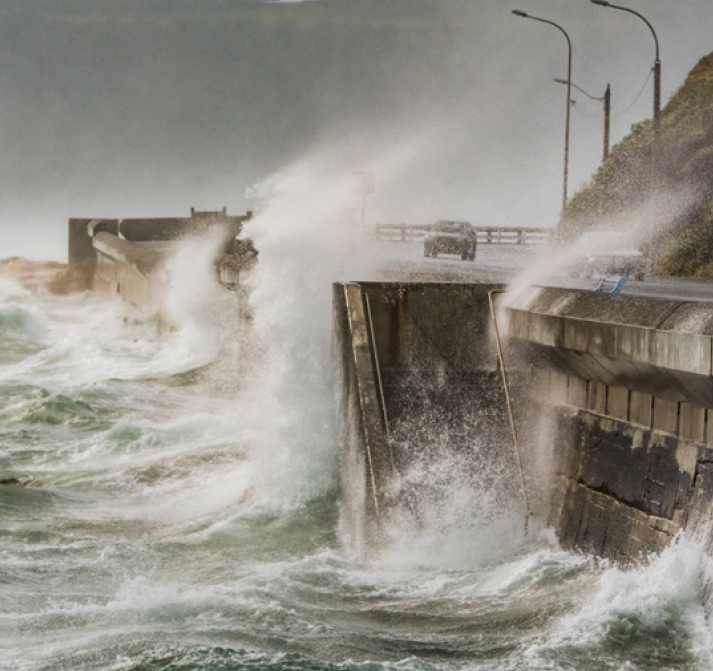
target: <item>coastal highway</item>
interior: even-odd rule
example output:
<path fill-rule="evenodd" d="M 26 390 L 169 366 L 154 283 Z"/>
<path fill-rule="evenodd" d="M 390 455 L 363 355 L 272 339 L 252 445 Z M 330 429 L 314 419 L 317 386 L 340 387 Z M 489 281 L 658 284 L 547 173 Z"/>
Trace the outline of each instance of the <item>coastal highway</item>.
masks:
<path fill-rule="evenodd" d="M 590 279 L 579 277 L 576 259 L 567 259 L 567 251 L 549 246 L 478 245 L 475 262 L 463 261 L 456 255 L 440 255 L 436 258 L 424 258 L 423 253 L 423 243 L 419 241 L 409 242 L 367 242 L 364 251 L 373 260 L 375 279 L 381 281 L 431 281 L 516 283 L 594 290 L 599 282 L 599 277 Z M 713 301 L 713 281 L 690 279 L 668 278 L 653 276 L 641 281 L 626 279 L 621 294 L 698 301 Z M 604 290 L 613 287 L 613 282 L 607 282 Z"/>

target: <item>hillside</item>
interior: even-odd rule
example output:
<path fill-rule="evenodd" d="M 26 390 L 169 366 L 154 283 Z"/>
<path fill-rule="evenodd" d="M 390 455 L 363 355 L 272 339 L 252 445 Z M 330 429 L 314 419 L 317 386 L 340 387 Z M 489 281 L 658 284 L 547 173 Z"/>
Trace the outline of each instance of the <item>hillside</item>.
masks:
<path fill-rule="evenodd" d="M 713 277 L 713 53 L 702 58 L 689 74 L 684 84 L 674 95 L 661 113 L 660 138 L 654 158 L 652 154 L 653 122 L 648 120 L 633 126 L 630 134 L 612 149 L 610 155 L 587 185 L 572 198 L 568 210 L 568 219 L 560 226 L 563 239 L 572 239 L 588 228 L 610 222 L 635 226 L 643 248 L 652 248 L 658 273 L 667 275 Z M 655 158 L 656 174 L 651 169 Z"/>

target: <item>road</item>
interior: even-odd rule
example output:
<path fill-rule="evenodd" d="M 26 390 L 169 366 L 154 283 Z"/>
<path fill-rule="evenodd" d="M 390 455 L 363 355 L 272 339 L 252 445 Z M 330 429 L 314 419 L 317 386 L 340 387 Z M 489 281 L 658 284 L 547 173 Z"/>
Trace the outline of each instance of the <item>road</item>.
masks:
<path fill-rule="evenodd" d="M 463 261 L 456 255 L 440 255 L 436 258 L 423 258 L 423 242 L 368 242 L 368 252 L 375 261 L 377 279 L 381 281 L 434 281 L 516 283 L 594 290 L 601 278 L 587 279 L 577 276 L 576 262 L 567 259 L 566 250 L 534 246 L 479 245 L 475 261 Z M 678 300 L 705 301 L 713 302 L 713 282 L 705 280 L 653 277 L 641 281 L 626 280 L 621 290 L 624 295 L 648 296 Z M 605 290 L 612 287 L 613 282 L 605 283 Z"/>

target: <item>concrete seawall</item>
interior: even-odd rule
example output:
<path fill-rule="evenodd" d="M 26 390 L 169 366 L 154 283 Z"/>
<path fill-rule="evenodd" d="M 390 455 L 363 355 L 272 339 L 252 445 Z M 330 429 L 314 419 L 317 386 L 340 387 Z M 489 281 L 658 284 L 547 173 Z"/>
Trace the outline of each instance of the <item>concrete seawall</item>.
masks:
<path fill-rule="evenodd" d="M 488 292 L 501 287 L 487 284 L 389 283 L 366 282 L 334 285 L 335 350 L 341 377 L 342 490 L 354 547 L 363 555 L 386 542 L 391 524 L 398 517 L 400 523 L 417 530 L 428 515 L 426 508 L 441 498 L 447 483 L 434 483 L 434 477 L 412 478 L 413 472 L 443 472 L 444 468 L 457 468 L 459 478 L 475 481 L 486 469 L 491 480 L 482 487 L 494 486 L 519 505 L 519 495 L 512 476 L 513 461 L 501 382 L 490 334 Z"/>
<path fill-rule="evenodd" d="M 526 477 L 536 515 L 554 527 L 564 546 L 578 548 L 625 562 L 664 547 L 680 531 L 692 531 L 710 517 L 713 488 L 713 304 L 606 295 L 574 290 L 530 288 L 498 309 L 501 331 L 507 335 L 506 361 L 511 377 L 516 420 L 521 434 Z M 462 423 L 466 413 L 485 431 L 499 444 L 501 456 L 510 454 L 510 440 L 504 420 L 487 300 L 488 285 L 364 283 L 357 285 L 335 285 L 335 313 L 342 370 L 349 370 L 342 414 L 351 430 L 343 434 L 350 467 L 344 471 L 353 491 L 345 494 L 348 506 L 361 514 L 363 527 L 377 517 L 358 495 L 359 490 L 385 497 L 381 509 L 396 505 L 389 497 L 390 475 L 361 458 L 375 447 L 363 427 L 366 422 L 386 427 L 375 444 L 384 456 L 391 445 L 397 475 L 404 457 L 393 434 L 397 427 L 418 434 L 424 424 Z M 359 339 L 345 316 L 346 303 L 336 298 L 340 292 L 350 293 L 366 315 Z M 369 373 L 370 403 L 356 402 L 362 371 Z M 363 369 L 349 351 L 359 341 Z M 456 449 L 467 450 L 476 438 L 467 434 Z M 428 449 L 429 436 L 411 443 L 411 448 Z M 443 413 L 443 405 L 455 405 L 456 412 Z M 363 473 L 359 484 L 352 477 L 354 469 Z M 429 395 L 423 388 L 440 390 Z"/>
<path fill-rule="evenodd" d="M 626 562 L 662 548 L 680 531 L 691 532 L 711 519 L 713 496 L 713 304 L 604 294 L 566 289 L 532 287 L 497 301 L 500 330 L 506 340 L 505 359 L 520 450 L 515 447 L 494 340 L 489 295 L 503 288 L 492 284 L 364 282 L 333 285 L 335 353 L 341 384 L 342 486 L 353 546 L 364 555 L 388 541 L 390 523 L 398 517 L 417 531 L 434 496 L 434 482 L 412 478 L 413 471 L 442 471 L 447 463 L 454 478 L 467 479 L 496 491 L 500 503 L 552 525 L 564 545 Z M 166 283 L 165 265 L 179 237 L 192 229 L 187 221 L 202 230 L 211 227 L 210 217 L 197 216 L 184 220 L 70 220 L 70 266 L 88 274 L 94 288 L 159 315 Z M 216 264 L 216 275 L 235 290 L 241 273 L 256 257 L 226 246 Z M 234 231 L 246 217 L 231 218 L 226 240 L 235 245 Z M 523 461 L 525 491 L 521 493 L 516 465 Z M 447 491 L 448 479 L 437 485 Z"/>
<path fill-rule="evenodd" d="M 662 549 L 678 531 L 693 531 L 710 515 L 713 486 L 711 479 L 713 424 L 713 308 L 711 304 L 636 297 L 624 297 L 553 288 L 530 288 L 523 292 L 504 309 L 512 354 L 533 366 L 533 378 L 527 394 L 555 410 L 559 421 L 557 456 L 553 461 L 554 481 L 552 518 L 564 543 L 625 561 L 633 560 L 641 554 Z"/>
<path fill-rule="evenodd" d="M 340 411 L 342 443 L 341 462 L 342 480 L 352 546 L 361 553 L 378 542 L 378 527 L 387 506 L 388 481 L 392 475 L 393 461 L 387 438 L 388 429 L 379 377 L 378 362 L 374 358 L 376 351 L 368 308 L 361 288 L 355 284 L 334 286 L 334 325 L 336 349 L 340 365 L 342 395 Z"/>
<path fill-rule="evenodd" d="M 93 240 L 93 246 L 97 253 L 97 257 L 93 275 L 93 286 L 95 290 L 110 296 L 118 296 L 129 303 L 146 311 L 157 311 L 162 303 L 166 286 L 165 272 L 167 260 L 171 252 L 170 247 L 160 243 L 131 243 L 109 233 L 98 233 Z"/>
<path fill-rule="evenodd" d="M 169 281 L 167 265 L 183 239 L 219 233 L 222 239 L 216 243 L 216 279 L 233 290 L 239 290 L 241 273 L 255 262 L 256 253 L 251 244 L 236 239 L 242 228 L 242 224 L 252 216 L 250 212 L 243 216 L 228 216 L 224 207 L 222 211 L 200 212 L 191 209 L 191 216 L 184 218 L 104 219 L 69 219 L 68 254 L 70 272 L 81 276 L 86 287 L 111 297 L 118 297 L 146 313 L 155 314 L 161 324 L 166 320 L 162 310 L 166 289 Z"/>

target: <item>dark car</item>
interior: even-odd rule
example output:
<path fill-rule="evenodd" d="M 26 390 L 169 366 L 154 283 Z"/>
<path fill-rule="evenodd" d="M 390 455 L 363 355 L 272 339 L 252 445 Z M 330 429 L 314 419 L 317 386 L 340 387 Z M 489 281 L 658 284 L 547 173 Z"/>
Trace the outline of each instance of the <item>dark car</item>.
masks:
<path fill-rule="evenodd" d="M 438 253 L 456 254 L 460 255 L 462 260 L 474 260 L 477 246 L 476 235 L 469 222 L 447 221 L 440 220 L 430 227 L 424 241 L 424 257 L 436 257 Z"/>

